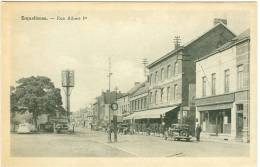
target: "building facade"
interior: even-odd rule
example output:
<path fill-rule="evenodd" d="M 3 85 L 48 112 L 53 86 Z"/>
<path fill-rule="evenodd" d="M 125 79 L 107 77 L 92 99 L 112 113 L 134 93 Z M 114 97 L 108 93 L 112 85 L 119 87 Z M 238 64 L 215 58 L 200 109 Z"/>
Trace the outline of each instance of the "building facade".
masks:
<path fill-rule="evenodd" d="M 122 97 L 117 98 L 117 102 L 118 106 L 117 114 L 119 117 L 123 117 L 129 115 L 130 113 L 130 106 L 129 95 L 127 94 L 123 94 Z"/>
<path fill-rule="evenodd" d="M 121 92 L 113 91 L 110 92 L 108 91 L 104 92 L 102 92 L 100 96 L 96 97 L 96 100 L 93 105 L 94 114 L 93 112 L 94 117 L 95 118 L 93 118 L 96 125 L 101 126 L 106 126 L 109 121 L 113 119 L 113 115 L 115 114 L 116 115 L 110 108 L 110 104 L 111 104 L 117 101 L 117 99 L 121 97 L 123 95 Z M 109 118 L 110 116 L 110 120 Z"/>
<path fill-rule="evenodd" d="M 174 50 L 150 64 L 148 65 L 149 73 L 149 108 L 152 109 L 161 108 L 165 108 L 165 112 L 168 112 L 167 107 L 169 111 L 176 109 L 175 114 L 169 115 L 169 123 L 183 122 L 183 118 L 189 115 L 193 116 L 195 120 L 195 84 L 196 80 L 195 65 L 194 60 L 208 54 L 214 50 L 218 47 L 224 44 L 236 36 L 224 24 L 218 22 L 214 27 L 196 39 L 187 44 L 183 46 L 176 45 Z"/>
<path fill-rule="evenodd" d="M 249 141 L 249 70 L 250 44 L 250 31 L 247 30 L 241 34 L 208 55 L 196 61 L 196 117 L 198 121 L 202 126 L 202 132 L 204 136 L 216 135 L 220 138 L 234 140 L 232 139 L 240 140 L 245 142 Z"/>
<path fill-rule="evenodd" d="M 138 85 L 139 87 L 134 91 L 129 94 L 129 99 L 131 111 L 132 113 L 134 112 L 143 111 L 148 109 L 148 86 L 146 81 Z"/>

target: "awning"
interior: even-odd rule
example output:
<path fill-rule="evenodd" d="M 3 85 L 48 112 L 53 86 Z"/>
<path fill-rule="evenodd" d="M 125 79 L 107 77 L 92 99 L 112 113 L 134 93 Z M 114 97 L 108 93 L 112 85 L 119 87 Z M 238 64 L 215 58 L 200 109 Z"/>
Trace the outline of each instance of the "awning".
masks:
<path fill-rule="evenodd" d="M 163 108 L 153 109 L 139 112 L 135 112 L 135 113 L 130 115 L 126 117 L 124 117 L 124 120 L 137 119 L 155 118 L 160 118 L 160 115 L 162 115 L 177 108 L 178 107 L 180 106 L 175 106 L 173 107 L 169 107 Z"/>
<path fill-rule="evenodd" d="M 134 116 L 138 113 L 134 113 L 132 114 L 127 116 L 122 119 L 124 120 L 130 120 L 134 118 Z"/>

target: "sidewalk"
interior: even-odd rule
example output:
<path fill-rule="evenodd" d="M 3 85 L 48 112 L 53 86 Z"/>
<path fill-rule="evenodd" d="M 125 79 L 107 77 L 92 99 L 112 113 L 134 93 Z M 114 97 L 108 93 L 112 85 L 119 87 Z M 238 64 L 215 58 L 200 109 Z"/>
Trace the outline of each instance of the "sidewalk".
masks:
<path fill-rule="evenodd" d="M 198 142 L 193 138 L 191 142 L 181 141 L 174 141 L 164 140 L 160 137 L 141 135 L 118 135 L 118 143 L 107 143 L 107 135 L 105 132 L 85 130 L 87 129 L 81 131 L 81 133 L 91 133 L 92 135 L 89 134 L 88 136 L 92 136 L 91 139 L 103 144 L 129 153 L 134 156 L 143 157 L 175 157 L 186 156 L 213 157 L 218 156 L 216 157 L 237 156 L 247 156 L 249 153 L 249 145 L 242 143 L 220 142 L 210 141 L 206 141 L 202 139 L 202 141 Z"/>

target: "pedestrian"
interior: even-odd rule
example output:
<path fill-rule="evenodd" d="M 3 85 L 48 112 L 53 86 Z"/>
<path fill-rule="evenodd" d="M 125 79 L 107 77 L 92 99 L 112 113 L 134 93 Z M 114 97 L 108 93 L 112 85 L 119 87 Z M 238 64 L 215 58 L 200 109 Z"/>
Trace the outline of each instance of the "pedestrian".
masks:
<path fill-rule="evenodd" d="M 198 124 L 196 128 L 196 140 L 199 141 L 200 141 L 200 134 L 202 129 L 201 128 L 200 124 Z"/>
<path fill-rule="evenodd" d="M 108 139 L 108 143 L 111 143 L 112 142 L 111 138 L 111 134 L 113 130 L 112 124 L 110 123 L 108 123 L 107 127 Z"/>
<path fill-rule="evenodd" d="M 162 129 L 163 137 L 166 141 L 167 139 L 167 133 L 168 135 L 166 125 L 164 121 L 162 123 Z"/>

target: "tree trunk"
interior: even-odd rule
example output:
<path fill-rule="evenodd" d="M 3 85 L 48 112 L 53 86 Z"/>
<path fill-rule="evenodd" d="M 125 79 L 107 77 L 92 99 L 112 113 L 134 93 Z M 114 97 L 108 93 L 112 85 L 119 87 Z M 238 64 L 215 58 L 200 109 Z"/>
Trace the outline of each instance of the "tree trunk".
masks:
<path fill-rule="evenodd" d="M 37 122 L 37 115 L 35 110 L 34 109 L 33 116 L 33 122 L 36 130 L 38 131 Z"/>

